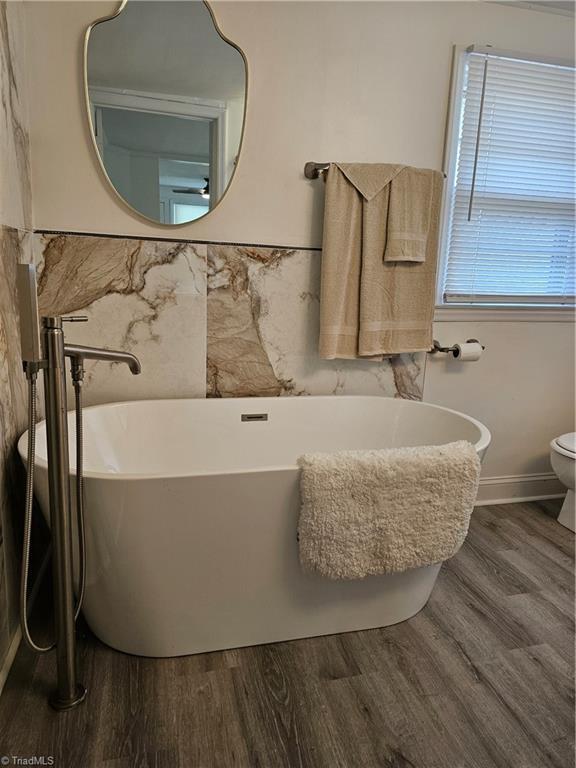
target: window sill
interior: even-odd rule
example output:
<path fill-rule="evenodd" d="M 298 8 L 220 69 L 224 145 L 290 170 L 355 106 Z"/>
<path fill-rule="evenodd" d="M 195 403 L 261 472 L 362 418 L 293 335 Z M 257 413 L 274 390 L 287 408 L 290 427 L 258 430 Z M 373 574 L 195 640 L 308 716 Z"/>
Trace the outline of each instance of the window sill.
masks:
<path fill-rule="evenodd" d="M 434 322 L 574 322 L 575 316 L 575 308 L 570 306 L 557 307 L 541 306 L 510 306 L 440 305 L 436 305 L 434 317 Z"/>

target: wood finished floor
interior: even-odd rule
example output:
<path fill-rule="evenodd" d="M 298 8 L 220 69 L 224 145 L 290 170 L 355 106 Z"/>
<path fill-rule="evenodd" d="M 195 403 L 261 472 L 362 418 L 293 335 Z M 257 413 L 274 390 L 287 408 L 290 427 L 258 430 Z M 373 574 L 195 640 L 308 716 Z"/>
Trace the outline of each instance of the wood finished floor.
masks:
<path fill-rule="evenodd" d="M 574 705 L 573 682 L 574 650 L 573 535 L 548 515 L 558 509 L 556 502 L 477 507 L 465 547 L 443 569 L 427 608 L 407 622 L 387 628 L 174 659 L 154 660 L 132 657 L 111 651 L 85 630 L 80 642 L 80 675 L 90 695 L 81 708 L 56 715 L 45 702 L 55 674 L 53 656 L 36 657 L 21 647 L 0 701 L 0 755 L 53 755 L 55 768 L 233 768 L 548 768 L 573 767 Z"/>

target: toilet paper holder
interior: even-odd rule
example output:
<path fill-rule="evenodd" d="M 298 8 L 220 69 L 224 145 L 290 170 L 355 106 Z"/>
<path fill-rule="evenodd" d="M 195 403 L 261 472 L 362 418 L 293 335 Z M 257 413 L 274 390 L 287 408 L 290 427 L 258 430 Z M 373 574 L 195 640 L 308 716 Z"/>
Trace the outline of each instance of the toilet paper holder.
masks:
<path fill-rule="evenodd" d="M 436 340 L 434 338 L 433 343 L 433 347 L 430 351 L 430 354 L 435 354 L 439 352 L 443 353 L 454 354 L 457 352 L 457 346 L 453 345 L 449 347 L 443 346 Z M 476 339 L 472 338 L 466 340 L 466 343 L 481 343 Z M 485 346 L 481 345 L 483 350 L 485 350 Z"/>

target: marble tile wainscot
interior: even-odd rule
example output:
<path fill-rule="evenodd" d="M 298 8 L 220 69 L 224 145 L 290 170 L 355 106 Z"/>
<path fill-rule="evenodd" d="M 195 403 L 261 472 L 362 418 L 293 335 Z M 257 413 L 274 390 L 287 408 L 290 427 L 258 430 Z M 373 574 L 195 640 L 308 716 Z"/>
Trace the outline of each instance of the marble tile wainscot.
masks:
<path fill-rule="evenodd" d="M 90 322 L 66 326 L 66 337 L 72 342 L 127 350 L 137 355 L 142 362 L 142 374 L 134 378 L 124 366 L 99 361 L 86 363 L 85 400 L 87 405 L 120 400 L 158 398 L 201 397 L 205 396 L 206 296 L 205 244 L 77 235 L 36 235 L 34 239 L 35 261 L 38 267 L 39 306 L 42 314 L 85 314 Z"/>
<path fill-rule="evenodd" d="M 421 400 L 425 354 L 400 355 L 379 363 L 355 361 L 322 361 L 316 351 L 319 317 L 320 251 L 172 241 L 157 241 L 69 234 L 36 234 L 34 248 L 39 271 L 40 304 L 43 312 L 89 314 L 89 326 L 71 326 L 68 335 L 73 341 L 121 346 L 142 356 L 144 369 L 140 383 L 130 379 L 123 369 L 99 363 L 91 365 L 88 387 L 88 403 L 101 402 L 130 397 L 259 396 L 318 394 L 375 394 Z M 146 376 L 146 367 L 157 375 Z M 98 386 L 91 385 L 96 376 Z"/>
<path fill-rule="evenodd" d="M 378 363 L 370 361 L 327 361 L 318 359 L 317 346 L 319 322 L 320 268 L 321 251 L 228 245 L 208 245 L 207 350 L 207 394 L 212 397 L 323 394 L 365 394 L 422 399 L 425 354 L 399 355 Z"/>
<path fill-rule="evenodd" d="M 90 322 L 66 327 L 67 338 L 72 342 L 129 349 L 141 358 L 143 374 L 133 378 L 123 366 L 98 362 L 87 364 L 85 404 L 148 398 L 364 394 L 421 399 L 426 354 L 402 355 L 379 362 L 319 360 L 317 352 L 321 251 L 72 234 L 23 233 L 6 227 L 2 231 L 2 287 L 0 291 L 0 342 L 4 347 L 0 372 L 2 444 L 3 455 L 9 455 L 26 422 L 25 384 L 20 367 L 14 281 L 16 262 L 34 260 L 38 268 L 41 314 L 87 314 Z M 14 592 L 17 580 L 17 550 L 12 546 L 5 571 L 12 584 L 0 590 L 0 635 L 0 656 L 5 653 L 17 620 Z M 8 461 L 1 471 L 4 536 L 11 535 L 7 507 L 14 508 L 6 480 Z"/>
<path fill-rule="evenodd" d="M 22 518 L 24 478 L 23 468 L 16 450 L 16 442 L 27 423 L 27 396 L 26 381 L 22 371 L 16 295 L 16 267 L 19 262 L 26 261 L 30 233 L 0 225 L 0 671 L 18 627 L 18 605 L 20 550 L 19 522 Z M 3 682 L 0 678 L 0 690 Z"/>

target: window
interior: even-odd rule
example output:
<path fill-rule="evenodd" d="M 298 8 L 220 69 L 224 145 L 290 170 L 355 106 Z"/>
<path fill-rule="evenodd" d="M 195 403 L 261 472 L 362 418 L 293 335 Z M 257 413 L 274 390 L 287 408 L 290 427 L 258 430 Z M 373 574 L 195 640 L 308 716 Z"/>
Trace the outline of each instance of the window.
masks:
<path fill-rule="evenodd" d="M 575 171 L 574 67 L 521 59 L 514 55 L 469 49 L 460 56 L 448 150 L 449 171 L 447 180 L 441 265 L 439 275 L 439 304 L 574 305 L 575 257 L 574 189 Z"/>

